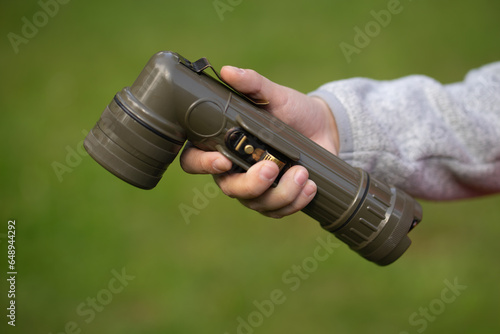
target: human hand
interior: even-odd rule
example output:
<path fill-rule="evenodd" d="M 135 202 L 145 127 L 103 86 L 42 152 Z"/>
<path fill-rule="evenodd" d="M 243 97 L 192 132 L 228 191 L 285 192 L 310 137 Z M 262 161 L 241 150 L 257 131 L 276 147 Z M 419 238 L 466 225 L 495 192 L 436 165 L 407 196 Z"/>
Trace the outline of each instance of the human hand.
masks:
<path fill-rule="evenodd" d="M 279 218 L 300 211 L 314 198 L 317 188 L 314 182 L 308 179 L 307 169 L 301 166 L 292 166 L 281 178 L 277 187 L 270 187 L 279 173 L 278 165 L 270 161 L 261 161 L 250 167 L 246 173 L 225 173 L 232 168 L 232 162 L 218 152 L 207 152 L 200 150 L 188 143 L 182 153 L 180 159 L 182 168 L 188 173 L 199 174 L 213 174 L 215 181 L 224 193 L 229 196 L 237 199 L 244 205 L 269 217 Z M 326 103 L 318 98 L 308 96 L 297 91 L 277 84 L 271 81 L 252 70 L 245 70 L 229 66 L 224 66 L 221 71 L 221 77 L 234 88 L 254 99 L 261 99 L 269 101 L 265 109 L 273 115 L 334 154 L 338 153 L 339 141 L 335 120 Z"/>

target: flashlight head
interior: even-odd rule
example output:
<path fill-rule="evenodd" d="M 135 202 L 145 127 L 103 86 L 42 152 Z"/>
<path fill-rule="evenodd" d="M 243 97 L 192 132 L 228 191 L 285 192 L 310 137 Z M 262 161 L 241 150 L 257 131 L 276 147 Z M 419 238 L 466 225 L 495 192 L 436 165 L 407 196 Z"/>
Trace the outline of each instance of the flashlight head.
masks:
<path fill-rule="evenodd" d="M 143 189 L 149 189 L 154 188 L 169 165 L 176 157 L 184 142 L 182 138 L 174 133 L 170 136 L 163 131 L 159 131 L 151 124 L 141 116 L 141 111 L 137 109 L 138 105 L 131 104 L 118 93 L 102 114 L 99 120 L 86 137 L 84 145 L 90 156 L 111 173 L 130 184 Z M 125 88 L 124 93 L 129 92 Z"/>
<path fill-rule="evenodd" d="M 175 85 L 171 82 L 176 71 L 178 62 L 178 55 L 170 52 L 161 52 L 153 56 L 130 87 L 126 87 L 116 94 L 84 141 L 84 146 L 92 158 L 114 175 L 134 186 L 145 189 L 150 189 L 156 186 L 165 171 L 175 158 L 186 140 L 185 131 L 178 121 L 176 111 L 184 108 L 176 103 Z"/>

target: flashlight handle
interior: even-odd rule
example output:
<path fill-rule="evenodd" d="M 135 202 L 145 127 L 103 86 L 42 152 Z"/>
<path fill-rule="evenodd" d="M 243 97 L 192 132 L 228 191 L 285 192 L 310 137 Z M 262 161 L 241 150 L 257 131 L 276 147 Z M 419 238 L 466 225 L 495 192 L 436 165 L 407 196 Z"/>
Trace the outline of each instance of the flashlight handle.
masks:
<path fill-rule="evenodd" d="M 268 160 L 274 161 L 280 169 L 280 177 L 291 165 L 302 165 L 308 170 L 310 179 L 317 184 L 317 195 L 302 211 L 319 222 L 323 228 L 333 233 L 351 248 L 367 259 L 381 265 L 388 265 L 401 256 L 411 243 L 407 233 L 422 219 L 422 210 L 418 202 L 401 190 L 374 179 L 365 171 L 353 167 L 265 111 L 247 103 L 244 109 L 233 109 L 230 103 L 225 115 L 233 115 L 236 124 L 225 134 L 226 145 L 218 145 L 214 147 L 239 166 L 246 170 L 259 160 L 243 158 L 253 155 L 241 150 L 247 142 L 258 142 L 249 146 L 258 146 L 266 152 L 266 156 L 271 156 Z M 239 136 L 247 139 L 239 148 L 239 153 L 233 146 L 240 144 L 241 140 L 232 145 L 227 142 L 235 131 Z"/>

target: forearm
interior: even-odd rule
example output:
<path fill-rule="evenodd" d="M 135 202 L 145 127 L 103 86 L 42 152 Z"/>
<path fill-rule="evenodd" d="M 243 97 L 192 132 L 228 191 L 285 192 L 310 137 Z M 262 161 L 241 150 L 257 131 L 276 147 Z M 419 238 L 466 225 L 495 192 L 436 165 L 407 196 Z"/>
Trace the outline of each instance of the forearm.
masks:
<path fill-rule="evenodd" d="M 495 63 L 469 73 L 463 82 L 450 85 L 443 85 L 425 76 L 411 76 L 391 81 L 377 81 L 360 78 L 349 79 L 325 84 L 310 95 L 319 97 L 326 101 L 334 115 L 339 133 L 339 156 L 352 165 L 363 168 L 377 177 L 402 188 L 414 196 L 431 199 L 453 199 L 473 196 L 500 191 L 500 63 Z"/>

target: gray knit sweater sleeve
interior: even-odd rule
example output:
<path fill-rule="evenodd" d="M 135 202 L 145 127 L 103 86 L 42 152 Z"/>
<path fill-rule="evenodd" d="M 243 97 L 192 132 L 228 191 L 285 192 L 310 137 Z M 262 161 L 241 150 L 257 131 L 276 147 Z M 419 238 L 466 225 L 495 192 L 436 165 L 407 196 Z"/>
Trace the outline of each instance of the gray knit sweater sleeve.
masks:
<path fill-rule="evenodd" d="M 337 121 L 340 139 L 340 158 L 354 166 L 362 168 L 378 178 L 403 189 L 417 197 L 441 200 L 471 197 L 500 191 L 500 61 L 469 72 L 463 82 L 444 85 L 428 77 L 416 75 L 390 81 L 378 81 L 362 78 L 356 78 L 327 83 L 310 94 L 324 99 L 329 105 Z"/>

